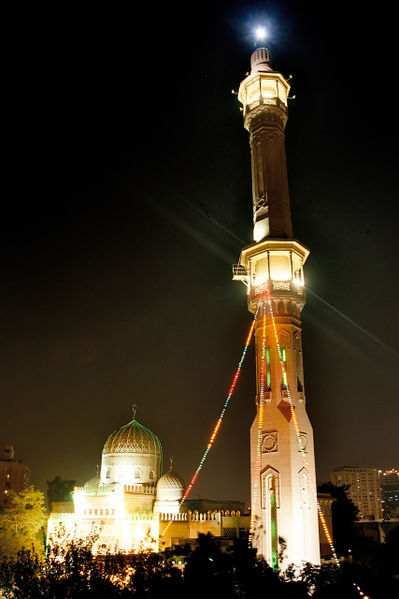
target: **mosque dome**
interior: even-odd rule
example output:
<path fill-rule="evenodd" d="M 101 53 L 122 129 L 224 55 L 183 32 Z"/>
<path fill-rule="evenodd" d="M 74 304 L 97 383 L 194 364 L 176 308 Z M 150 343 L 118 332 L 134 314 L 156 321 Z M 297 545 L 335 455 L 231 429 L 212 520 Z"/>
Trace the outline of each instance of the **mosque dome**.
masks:
<path fill-rule="evenodd" d="M 162 473 L 163 461 L 163 454 L 161 442 L 155 434 L 136 420 L 136 406 L 133 406 L 133 419 L 118 430 L 109 435 L 103 447 L 101 469 L 101 485 L 117 483 L 130 486 L 143 485 L 151 485 L 155 494 L 155 485 Z"/>
<path fill-rule="evenodd" d="M 103 450 L 103 454 L 127 453 L 146 454 L 158 456 L 162 456 L 162 447 L 159 438 L 151 431 L 133 418 L 129 423 L 121 427 L 118 431 L 114 431 L 106 440 Z"/>
<path fill-rule="evenodd" d="M 183 479 L 176 473 L 170 470 L 158 479 L 156 496 L 158 501 L 180 501 L 184 495 L 185 487 L 185 483 Z"/>

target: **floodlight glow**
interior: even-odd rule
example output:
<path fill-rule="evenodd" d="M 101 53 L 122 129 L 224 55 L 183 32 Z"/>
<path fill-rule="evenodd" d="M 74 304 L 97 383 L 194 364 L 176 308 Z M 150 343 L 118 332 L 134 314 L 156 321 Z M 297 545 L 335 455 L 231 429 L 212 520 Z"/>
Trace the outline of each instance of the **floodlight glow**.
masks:
<path fill-rule="evenodd" d="M 258 41 L 262 41 L 266 39 L 267 37 L 267 32 L 266 28 L 262 26 L 257 26 L 254 32 L 255 36 L 255 37 Z"/>

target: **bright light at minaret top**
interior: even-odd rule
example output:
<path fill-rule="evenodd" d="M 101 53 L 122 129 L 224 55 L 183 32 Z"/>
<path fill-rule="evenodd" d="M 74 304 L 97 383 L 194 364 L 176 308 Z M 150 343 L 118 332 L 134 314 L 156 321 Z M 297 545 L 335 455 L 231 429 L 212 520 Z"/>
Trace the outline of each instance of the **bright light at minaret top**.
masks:
<path fill-rule="evenodd" d="M 263 41 L 268 38 L 268 33 L 266 27 L 260 25 L 255 28 L 254 33 L 256 41 Z"/>

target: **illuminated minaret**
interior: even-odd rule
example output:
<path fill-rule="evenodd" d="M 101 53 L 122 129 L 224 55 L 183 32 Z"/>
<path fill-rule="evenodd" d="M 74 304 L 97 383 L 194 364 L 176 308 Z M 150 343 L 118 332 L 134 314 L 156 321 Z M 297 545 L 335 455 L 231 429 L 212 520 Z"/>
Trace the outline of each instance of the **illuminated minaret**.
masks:
<path fill-rule="evenodd" d="M 254 228 L 254 242 L 242 250 L 238 265 L 233 267 L 233 279 L 243 281 L 247 288 L 249 312 L 257 314 L 255 330 L 257 395 L 257 413 L 250 432 L 251 460 L 251 495 L 253 522 L 252 544 L 270 565 L 275 565 L 278 548 L 278 537 L 283 537 L 287 544 L 285 564 L 292 563 L 300 566 L 304 561 L 316 564 L 320 562 L 313 437 L 312 427 L 306 412 L 302 354 L 301 323 L 300 313 L 305 303 L 303 267 L 309 252 L 302 244 L 293 239 L 285 152 L 284 131 L 288 115 L 287 102 L 290 87 L 287 80 L 279 73 L 272 70 L 269 49 L 259 47 L 251 56 L 251 73 L 241 82 L 238 97 L 243 106 L 244 126 L 249 131 L 251 148 Z"/>

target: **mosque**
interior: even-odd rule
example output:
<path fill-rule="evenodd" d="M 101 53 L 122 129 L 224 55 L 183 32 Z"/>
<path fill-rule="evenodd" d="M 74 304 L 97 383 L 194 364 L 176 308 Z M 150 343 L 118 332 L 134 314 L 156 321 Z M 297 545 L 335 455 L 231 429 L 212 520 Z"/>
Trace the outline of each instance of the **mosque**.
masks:
<path fill-rule="evenodd" d="M 242 105 L 244 126 L 249 132 L 252 169 L 253 241 L 241 251 L 238 264 L 233 266 L 233 279 L 245 283 L 248 308 L 253 316 L 253 323 L 247 344 L 254 332 L 256 363 L 256 413 L 250 433 L 251 517 L 241 515 L 240 511 L 215 505 L 202 510 L 190 510 L 185 498 L 185 483 L 172 467 L 164 475 L 162 445 L 157 436 L 135 419 L 110 435 L 104 445 L 99 477 L 74 490 L 73 512 L 53 511 L 49 521 L 49 534 L 85 538 L 95 531 L 97 536 L 95 551 L 136 550 L 143 548 L 158 550 L 196 538 L 198 534 L 210 532 L 216 537 L 231 538 L 249 530 L 251 543 L 273 568 L 277 568 L 280 537 L 286 539 L 287 549 L 284 564 L 320 563 L 320 551 L 334 551 L 331 536 L 331 497 L 317 497 L 313 431 L 306 409 L 302 344 L 301 313 L 306 301 L 305 291 L 304 266 L 310 251 L 293 237 L 285 149 L 285 128 L 288 116 L 289 80 L 272 68 L 270 50 L 260 47 L 251 55 L 251 71 L 239 85 L 238 99 Z M 208 444 L 208 452 L 219 429 L 226 408 L 224 408 Z M 198 468 L 187 490 L 187 496 L 198 473 Z M 228 399 L 240 374 L 238 369 Z"/>
<path fill-rule="evenodd" d="M 163 474 L 163 452 L 162 445 L 157 435 L 137 421 L 134 407 L 132 420 L 110 435 L 104 444 L 99 475 L 91 479 L 82 487 L 75 487 L 73 494 L 73 503 L 53 503 L 48 523 L 48 538 L 50 542 L 63 542 L 74 539 L 87 539 L 94 535 L 96 539 L 92 550 L 96 553 L 120 551 L 159 550 L 196 539 L 199 533 L 210 533 L 218 537 L 233 538 L 244 534 L 249 528 L 249 516 L 242 516 L 240 510 L 226 509 L 225 501 L 216 506 L 215 502 L 203 513 L 197 509 L 189 510 L 187 502 L 180 508 L 186 485 L 181 476 L 174 472 L 172 462 L 168 471 Z"/>

